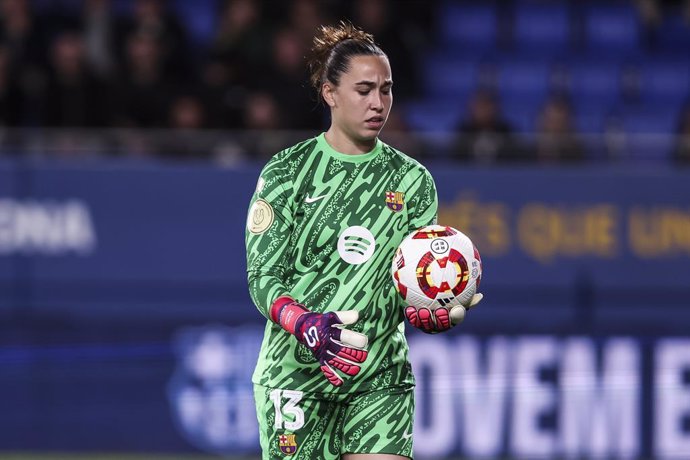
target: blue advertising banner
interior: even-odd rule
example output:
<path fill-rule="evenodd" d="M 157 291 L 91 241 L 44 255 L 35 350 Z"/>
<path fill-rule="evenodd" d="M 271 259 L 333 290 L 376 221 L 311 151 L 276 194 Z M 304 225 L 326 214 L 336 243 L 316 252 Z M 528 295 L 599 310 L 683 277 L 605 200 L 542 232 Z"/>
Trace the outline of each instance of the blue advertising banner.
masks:
<path fill-rule="evenodd" d="M 571 282 L 578 272 L 586 270 L 598 286 L 613 287 L 689 286 L 677 274 L 690 267 L 690 188 L 688 172 L 597 169 L 552 170 L 535 168 L 528 170 L 482 171 L 434 170 L 441 202 L 439 221 L 457 227 L 472 236 L 484 256 L 494 261 L 496 282 L 521 284 L 540 279 L 546 284 L 561 284 Z"/>
<path fill-rule="evenodd" d="M 154 289 L 157 295 L 175 299 L 204 285 L 205 295 L 227 300 L 227 290 L 245 291 L 243 236 L 246 210 L 259 170 L 221 170 L 208 167 L 65 167 L 55 166 L 13 167 L 7 163 L 0 170 L 0 260 L 7 280 L 12 258 L 25 259 L 27 274 L 36 290 L 31 302 L 56 301 L 55 295 L 66 282 L 87 281 L 94 289 L 120 285 L 135 291 L 167 282 L 168 290 Z M 439 222 L 461 229 L 475 241 L 487 263 L 489 285 L 516 288 L 535 285 L 566 288 L 585 277 L 594 287 L 619 289 L 688 288 L 688 281 L 682 275 L 690 266 L 690 183 L 687 172 L 667 172 L 578 170 L 490 170 L 431 168 L 437 182 L 440 201 Z M 84 290 L 86 300 L 92 292 Z"/>
<path fill-rule="evenodd" d="M 251 304 L 246 287 L 244 239 L 247 206 L 260 169 L 226 170 L 208 166 L 92 163 L 76 165 L 0 161 L 0 360 L 1 374 L 0 451 L 21 450 L 174 452 L 257 453 L 258 445 L 250 379 L 265 320 Z M 415 448 L 418 458 L 458 456 L 497 458 L 690 458 L 690 172 L 601 169 L 475 169 L 431 165 L 440 198 L 439 222 L 465 231 L 479 247 L 484 263 L 482 290 L 487 298 L 462 326 L 446 334 L 430 337 L 410 331 L 411 358 L 418 379 Z"/>

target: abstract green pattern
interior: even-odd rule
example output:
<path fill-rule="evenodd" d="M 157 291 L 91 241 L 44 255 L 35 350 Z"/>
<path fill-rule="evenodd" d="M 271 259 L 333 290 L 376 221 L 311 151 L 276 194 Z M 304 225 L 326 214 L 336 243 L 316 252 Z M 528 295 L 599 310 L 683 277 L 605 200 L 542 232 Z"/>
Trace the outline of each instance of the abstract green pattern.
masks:
<path fill-rule="evenodd" d="M 248 276 L 251 297 L 262 314 L 267 317 L 271 303 L 280 295 L 289 294 L 315 312 L 357 309 L 360 319 L 351 328 L 369 337 L 369 356 L 357 377 L 345 379 L 345 384 L 338 388 L 331 386 L 322 375 L 311 353 L 277 325 L 268 320 L 259 360 L 253 378 L 254 383 L 271 388 L 302 390 L 308 392 L 350 394 L 369 389 L 414 383 L 407 358 L 408 349 L 404 335 L 402 305 L 390 280 L 390 264 L 397 246 L 412 230 L 435 222 L 437 209 L 436 189 L 430 173 L 415 160 L 379 141 L 372 152 L 361 155 L 345 155 L 331 149 L 322 134 L 283 151 L 274 156 L 263 169 L 249 211 L 246 236 Z"/>

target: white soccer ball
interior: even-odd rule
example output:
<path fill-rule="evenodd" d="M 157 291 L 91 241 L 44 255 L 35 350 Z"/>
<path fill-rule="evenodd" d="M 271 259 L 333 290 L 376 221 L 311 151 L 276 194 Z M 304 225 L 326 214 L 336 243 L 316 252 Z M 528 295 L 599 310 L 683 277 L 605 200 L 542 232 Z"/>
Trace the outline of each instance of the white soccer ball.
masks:
<path fill-rule="evenodd" d="M 430 225 L 414 231 L 401 242 L 393 259 L 391 272 L 394 284 L 398 292 L 410 307 L 434 309 L 441 307 L 451 309 L 459 304 L 466 308 L 479 287 L 482 274 L 482 264 L 479 252 L 470 239 L 457 229 L 448 226 Z"/>

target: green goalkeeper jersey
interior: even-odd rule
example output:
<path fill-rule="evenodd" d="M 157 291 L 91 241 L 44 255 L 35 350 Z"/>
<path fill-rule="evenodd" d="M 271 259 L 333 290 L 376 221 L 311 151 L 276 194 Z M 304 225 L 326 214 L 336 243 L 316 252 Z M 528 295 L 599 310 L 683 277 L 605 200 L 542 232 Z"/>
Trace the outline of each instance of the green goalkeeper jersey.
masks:
<path fill-rule="evenodd" d="M 438 205 L 435 185 L 432 176 L 419 162 L 378 140 L 374 149 L 366 154 L 348 155 L 334 151 L 322 134 L 278 153 L 265 165 L 252 198 L 247 221 L 246 241 L 248 276 L 250 295 L 261 313 L 268 318 L 271 304 L 279 296 L 288 294 L 315 312 L 354 310 L 359 311 L 359 321 L 348 328 L 368 335 L 369 354 L 358 375 L 346 378 L 341 388 L 330 385 L 321 372 L 318 363 L 309 350 L 278 325 L 268 320 L 259 357 L 252 381 L 265 387 L 298 390 L 315 393 L 348 393 L 394 385 L 414 385 L 414 380 L 408 360 L 408 346 L 404 335 L 403 304 L 392 283 L 390 269 L 395 250 L 405 236 L 420 227 L 435 223 Z"/>

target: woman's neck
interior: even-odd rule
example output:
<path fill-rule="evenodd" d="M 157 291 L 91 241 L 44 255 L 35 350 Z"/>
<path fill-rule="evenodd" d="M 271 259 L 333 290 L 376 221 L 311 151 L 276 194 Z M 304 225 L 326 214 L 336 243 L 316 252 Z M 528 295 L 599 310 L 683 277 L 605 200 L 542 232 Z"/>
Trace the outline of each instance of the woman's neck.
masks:
<path fill-rule="evenodd" d="M 353 155 L 358 155 L 367 153 L 374 149 L 376 145 L 376 138 L 369 140 L 358 142 L 344 134 L 343 132 L 336 129 L 332 125 L 325 134 L 325 138 L 329 145 L 335 150 L 341 153 Z"/>

